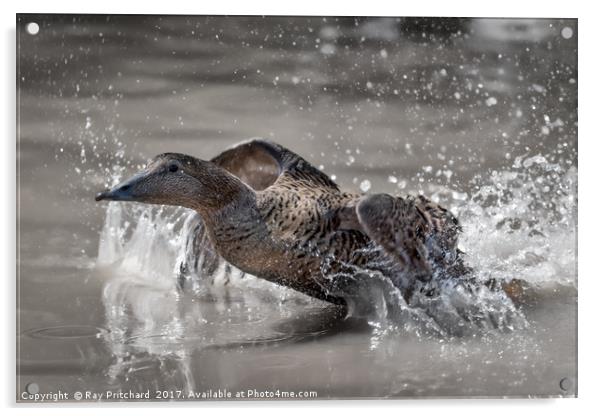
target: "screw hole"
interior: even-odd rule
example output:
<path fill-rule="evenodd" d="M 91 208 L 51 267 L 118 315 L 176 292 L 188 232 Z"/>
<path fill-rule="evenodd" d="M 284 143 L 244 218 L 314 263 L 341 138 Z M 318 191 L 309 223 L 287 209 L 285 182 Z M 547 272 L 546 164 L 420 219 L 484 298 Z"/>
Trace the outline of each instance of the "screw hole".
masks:
<path fill-rule="evenodd" d="M 40 29 L 38 24 L 34 22 L 31 22 L 26 25 L 26 29 L 27 33 L 33 36 L 38 34 Z"/>
<path fill-rule="evenodd" d="M 562 378 L 560 381 L 560 388 L 564 391 L 568 391 L 572 389 L 572 380 L 569 378 Z"/>
<path fill-rule="evenodd" d="M 28 394 L 35 394 L 39 393 L 39 385 L 36 383 L 28 383 L 25 388 Z"/>

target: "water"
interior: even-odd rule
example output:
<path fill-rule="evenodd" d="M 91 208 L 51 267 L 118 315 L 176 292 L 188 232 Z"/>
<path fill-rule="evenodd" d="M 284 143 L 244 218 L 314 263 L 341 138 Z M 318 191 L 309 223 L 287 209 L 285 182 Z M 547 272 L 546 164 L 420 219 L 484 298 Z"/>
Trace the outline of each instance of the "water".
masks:
<path fill-rule="evenodd" d="M 443 28 L 430 29 L 421 22 L 386 19 L 117 17 L 26 17 L 21 22 L 37 21 L 41 30 L 33 37 L 19 27 L 19 178 L 18 393 L 34 382 L 41 391 L 147 391 L 156 399 L 193 399 L 187 393 L 212 391 L 314 391 L 318 398 L 372 397 L 573 396 L 576 392 L 576 139 L 576 22 L 572 20 L 481 20 L 446 22 Z M 479 279 L 524 279 L 534 287 L 518 310 L 503 299 L 473 298 L 477 313 L 510 315 L 515 326 L 458 336 L 432 335 L 420 327 L 403 325 L 403 314 L 385 304 L 369 317 L 347 316 L 338 308 L 234 271 L 227 280 L 224 267 L 185 291 L 178 290 L 175 276 L 190 213 L 182 209 L 94 203 L 94 193 L 136 170 L 153 155 L 170 150 L 210 158 L 231 144 L 252 136 L 264 136 L 293 149 L 333 177 L 345 189 L 396 194 L 423 193 L 453 210 L 465 228 L 460 244 Z M 376 287 L 372 299 L 380 305 L 384 291 Z M 433 308 L 444 312 L 445 303 Z"/>

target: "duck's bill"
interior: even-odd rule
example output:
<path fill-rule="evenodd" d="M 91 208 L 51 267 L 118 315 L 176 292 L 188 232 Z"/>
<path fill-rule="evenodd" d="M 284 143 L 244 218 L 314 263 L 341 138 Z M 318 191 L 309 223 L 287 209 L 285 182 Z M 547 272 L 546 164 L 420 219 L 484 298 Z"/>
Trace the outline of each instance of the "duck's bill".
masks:
<path fill-rule="evenodd" d="M 136 190 L 140 182 L 146 176 L 146 172 L 142 172 L 115 186 L 114 188 L 98 193 L 95 198 L 96 201 L 101 201 L 105 200 L 110 201 L 137 201 L 138 192 Z"/>
<path fill-rule="evenodd" d="M 134 200 L 131 195 L 127 192 L 122 191 L 116 188 L 108 190 L 98 193 L 95 197 L 95 201 L 101 201 L 105 200 L 110 201 L 132 201 Z"/>

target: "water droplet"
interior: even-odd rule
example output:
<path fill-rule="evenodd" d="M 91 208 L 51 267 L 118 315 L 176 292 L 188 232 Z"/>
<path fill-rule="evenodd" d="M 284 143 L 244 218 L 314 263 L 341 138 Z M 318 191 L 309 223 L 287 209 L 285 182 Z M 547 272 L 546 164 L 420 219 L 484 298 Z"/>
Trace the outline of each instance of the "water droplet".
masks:
<path fill-rule="evenodd" d="M 487 98 L 486 102 L 485 102 L 488 107 L 489 107 L 493 106 L 497 104 L 497 99 L 494 97 L 491 97 Z"/>
<path fill-rule="evenodd" d="M 360 183 L 360 190 L 363 192 L 367 192 L 369 191 L 371 187 L 371 183 L 368 179 L 364 180 Z"/>
<path fill-rule="evenodd" d="M 336 46 L 330 43 L 326 43 L 322 45 L 320 49 L 320 52 L 325 55 L 332 55 L 336 53 Z"/>

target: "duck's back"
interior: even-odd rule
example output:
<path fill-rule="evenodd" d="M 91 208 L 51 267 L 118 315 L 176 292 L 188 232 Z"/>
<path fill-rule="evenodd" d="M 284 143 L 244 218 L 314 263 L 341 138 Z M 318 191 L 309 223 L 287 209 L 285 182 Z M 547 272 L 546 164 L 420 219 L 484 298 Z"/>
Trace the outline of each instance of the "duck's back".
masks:
<path fill-rule="evenodd" d="M 351 221 L 354 226 L 347 226 L 346 219 L 355 217 L 355 205 L 359 199 L 358 195 L 340 192 L 332 189 L 313 186 L 309 183 L 283 181 L 283 182 L 258 193 L 258 208 L 271 237 L 269 243 L 278 254 L 288 262 L 287 270 L 295 270 L 314 279 L 320 274 L 328 273 L 327 263 L 330 257 L 338 263 L 351 262 L 355 252 L 365 247 L 369 242 L 367 235 L 358 229 L 358 223 Z"/>

